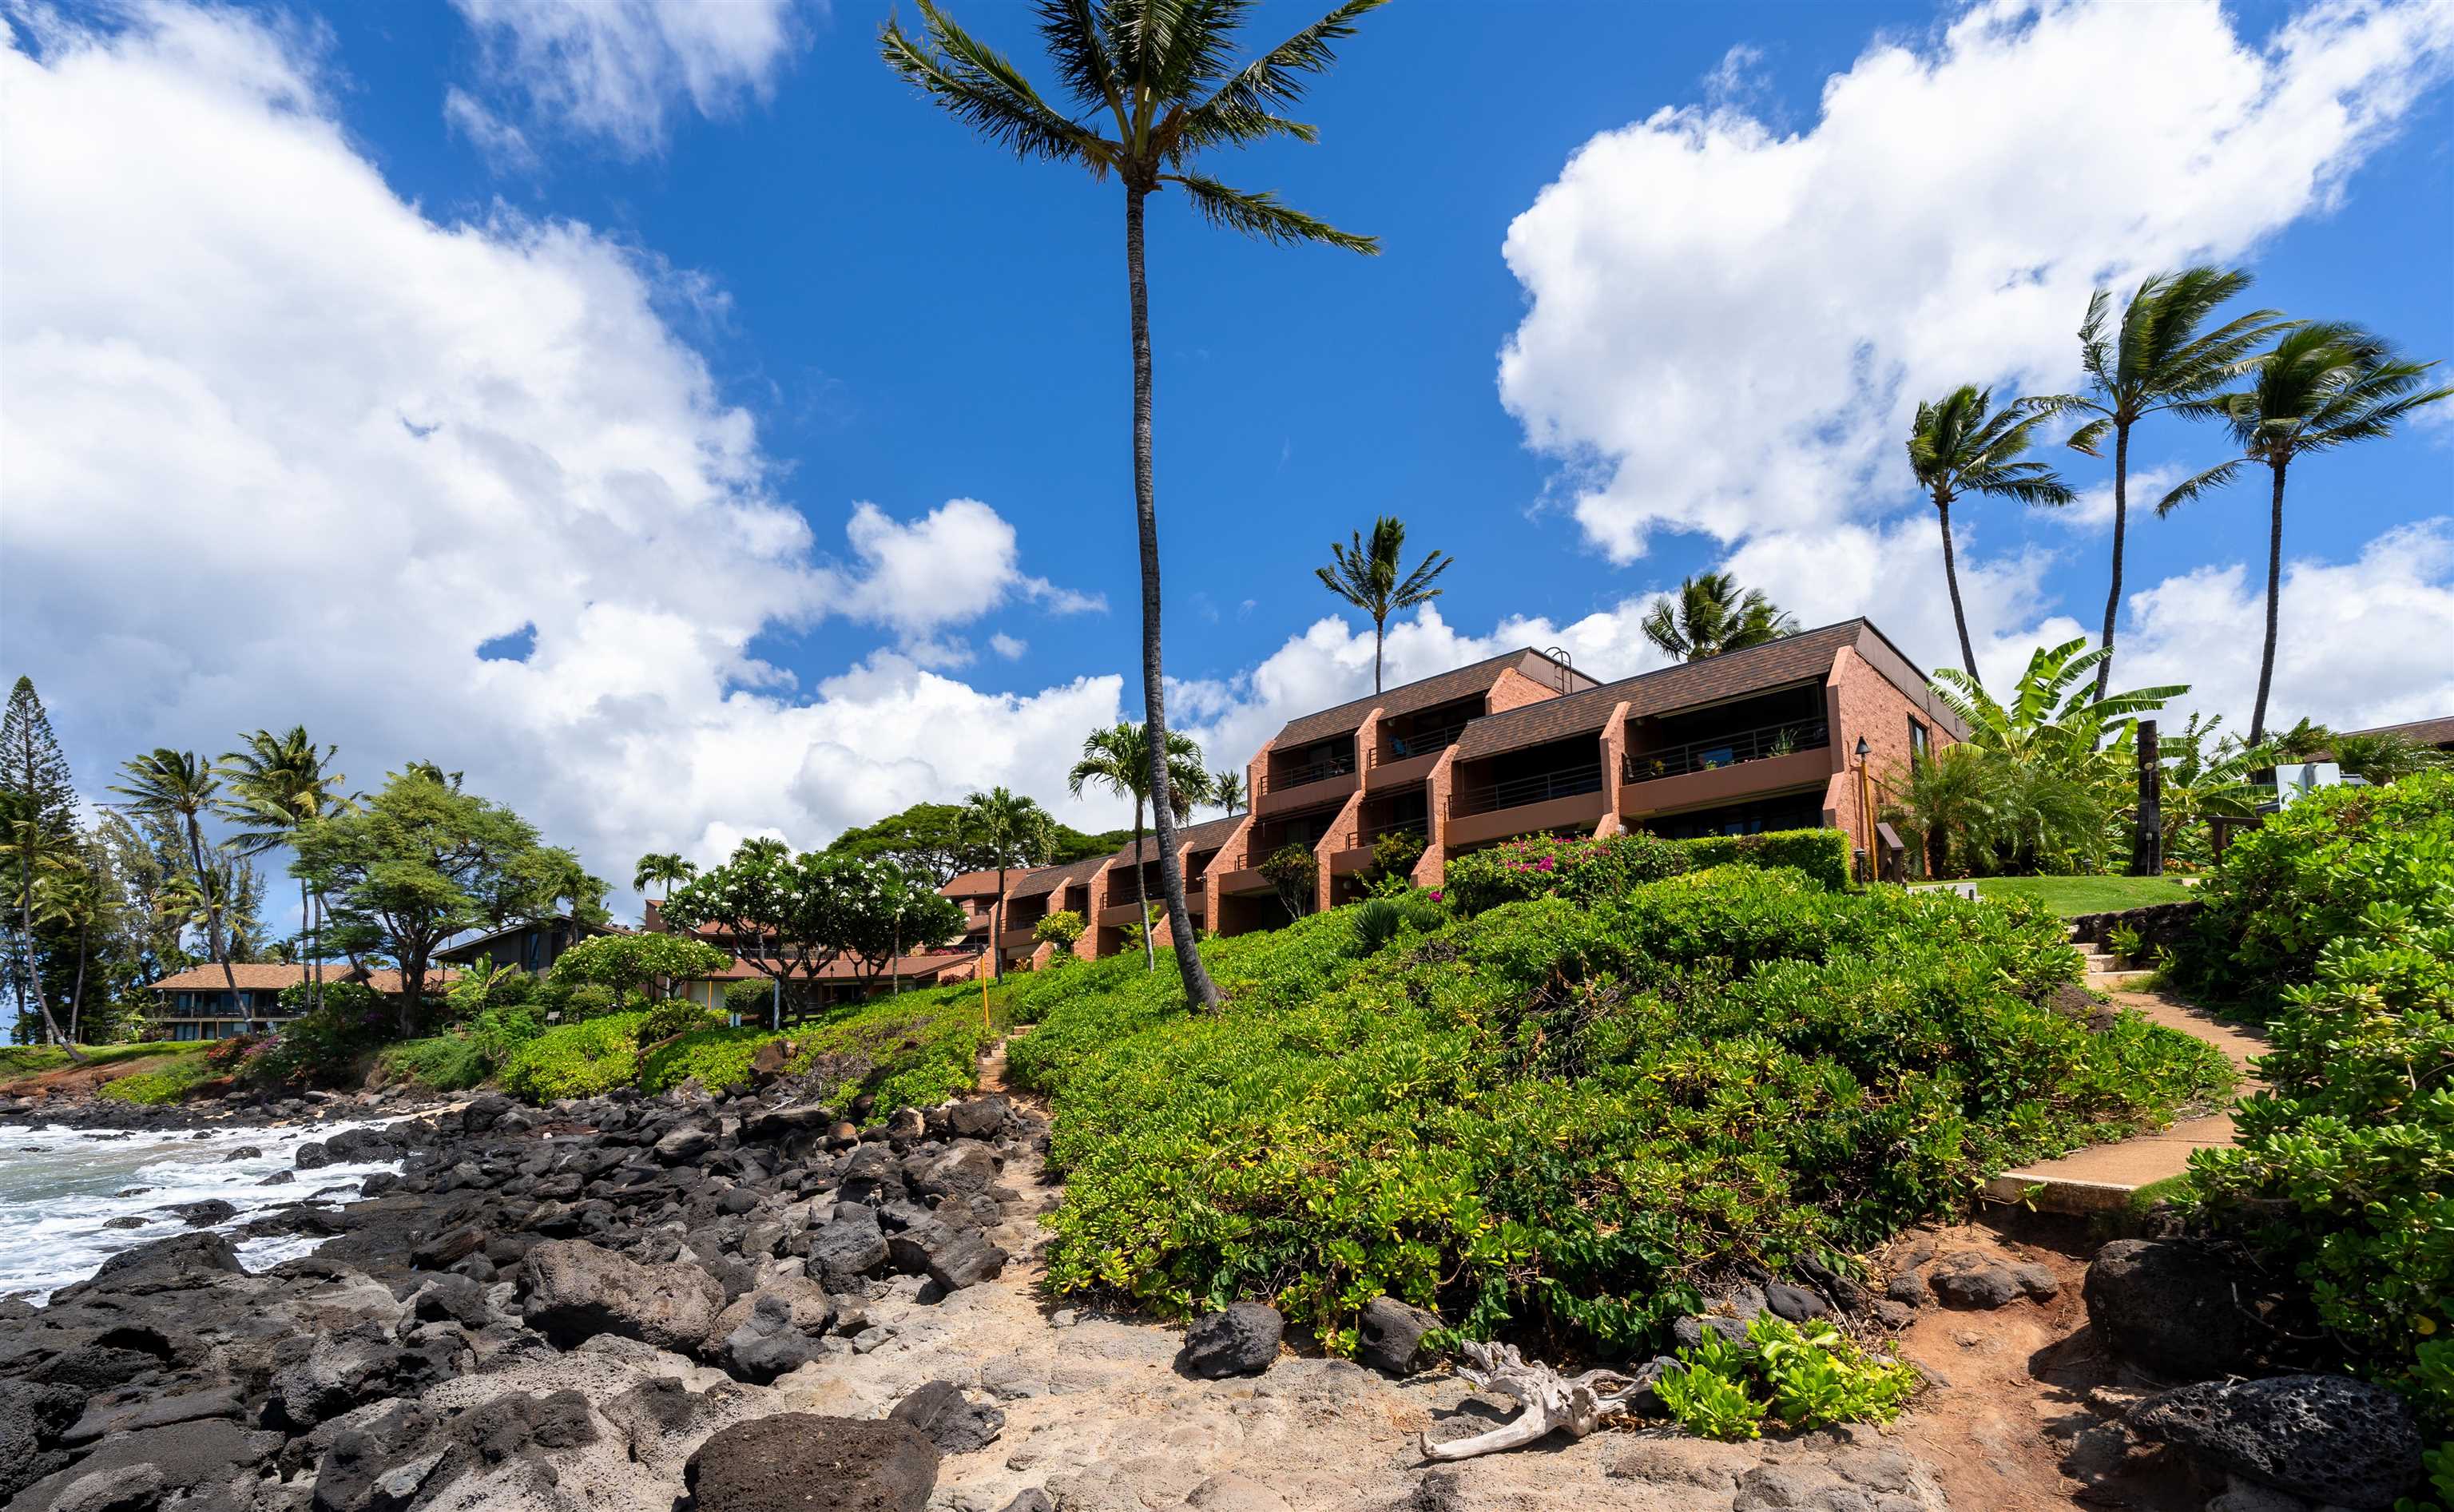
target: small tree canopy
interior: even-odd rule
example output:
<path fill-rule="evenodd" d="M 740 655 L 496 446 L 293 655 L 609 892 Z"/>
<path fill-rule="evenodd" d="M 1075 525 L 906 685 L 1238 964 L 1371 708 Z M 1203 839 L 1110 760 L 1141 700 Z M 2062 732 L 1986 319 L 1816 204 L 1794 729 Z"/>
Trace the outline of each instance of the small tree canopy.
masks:
<path fill-rule="evenodd" d="M 571 947 L 555 961 L 551 974 L 554 980 L 573 985 L 591 984 L 608 987 L 620 1001 L 634 989 L 660 978 L 668 981 L 690 980 L 711 977 L 731 966 L 733 956 L 700 940 L 669 934 L 642 933 L 592 937 Z"/>

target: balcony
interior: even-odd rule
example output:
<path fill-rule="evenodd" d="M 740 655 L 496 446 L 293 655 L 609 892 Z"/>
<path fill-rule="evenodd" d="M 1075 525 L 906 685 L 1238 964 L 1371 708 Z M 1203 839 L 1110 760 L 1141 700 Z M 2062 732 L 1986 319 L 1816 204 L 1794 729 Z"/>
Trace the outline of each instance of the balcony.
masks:
<path fill-rule="evenodd" d="M 1622 763 L 1622 783 L 1618 796 L 1619 811 L 1628 817 L 1723 804 L 1826 783 L 1832 772 L 1828 729 L 1821 720 L 1812 720 L 1749 730 L 1673 747 L 1629 753 Z"/>
<path fill-rule="evenodd" d="M 1337 803 L 1355 790 L 1358 778 L 1351 754 L 1265 769 L 1260 788 L 1253 796 L 1252 813 L 1257 816 Z"/>
<path fill-rule="evenodd" d="M 1273 893 L 1276 887 L 1257 867 L 1224 871 L 1217 874 L 1218 888 L 1222 895 L 1232 897 Z"/>
<path fill-rule="evenodd" d="M 1607 808 L 1599 761 L 1512 777 L 1494 784 L 1462 788 L 1453 795 L 1443 837 L 1446 845 L 1457 846 L 1559 829 L 1593 827 Z"/>
<path fill-rule="evenodd" d="M 1829 749 L 1829 733 L 1826 721 L 1820 718 L 1762 726 L 1657 749 L 1628 752 L 1623 758 L 1623 781 L 1639 782 L 1733 767 L 1746 762 L 1781 757 L 1804 751 Z"/>

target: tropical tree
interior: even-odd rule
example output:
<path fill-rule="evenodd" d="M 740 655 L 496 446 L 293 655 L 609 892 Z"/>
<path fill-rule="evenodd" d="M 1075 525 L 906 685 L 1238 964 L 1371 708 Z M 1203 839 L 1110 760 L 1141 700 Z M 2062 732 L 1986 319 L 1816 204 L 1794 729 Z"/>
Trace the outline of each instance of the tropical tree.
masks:
<path fill-rule="evenodd" d="M 555 959 L 549 976 L 556 982 L 605 986 L 611 992 L 615 1009 L 619 1011 L 629 993 L 651 982 L 659 982 L 662 995 L 670 996 L 674 982 L 712 977 L 729 966 L 734 958 L 728 953 L 696 938 L 666 933 L 642 931 L 592 937 L 578 941 Z"/>
<path fill-rule="evenodd" d="M 699 873 L 696 864 L 674 853 L 650 853 L 640 857 L 634 868 L 633 891 L 644 895 L 652 885 L 664 884 L 668 890 L 688 881 Z"/>
<path fill-rule="evenodd" d="M 1042 0 L 1038 30 L 1073 108 L 1069 113 L 1047 103 L 1011 61 L 974 39 L 930 0 L 917 0 L 922 28 L 915 37 L 891 18 L 880 32 L 885 61 L 928 98 L 995 144 L 1023 157 L 1073 164 L 1103 182 L 1113 175 L 1124 190 L 1124 237 L 1133 369 L 1132 445 L 1142 600 L 1142 653 L 1149 785 L 1154 792 L 1168 786 L 1168 751 L 1160 635 L 1160 581 L 1154 483 L 1153 364 L 1144 251 L 1145 201 L 1174 184 L 1209 223 L 1275 244 L 1321 243 L 1366 254 L 1378 251 L 1375 239 L 1342 232 L 1263 192 L 1237 190 L 1198 170 L 1203 154 L 1280 137 L 1313 142 L 1315 128 L 1288 117 L 1314 77 L 1334 63 L 1334 44 L 1352 34 L 1356 20 L 1382 0 L 1349 0 L 1275 48 L 1237 66 L 1235 32 L 1250 10 L 1244 3 L 1154 4 L 1152 0 Z M 1219 997 L 1202 963 L 1176 853 L 1174 817 L 1163 805 L 1157 816 L 1163 890 L 1184 988 L 1197 1007 L 1216 1008 Z M 1113 138 L 1094 127 L 1113 123 Z"/>
<path fill-rule="evenodd" d="M 1055 827 L 1053 819 L 1036 800 L 997 785 L 987 792 L 970 794 L 964 805 L 964 821 L 967 834 L 982 858 L 982 869 L 994 868 L 997 874 L 997 897 L 991 918 L 990 957 L 992 973 L 1002 979 L 1001 937 L 1004 920 L 1007 874 L 1011 867 L 1041 864 L 1048 852 Z"/>
<path fill-rule="evenodd" d="M 890 991 L 900 991 L 900 962 L 909 945 L 936 943 L 960 935 L 965 924 L 961 907 L 940 893 L 927 875 L 910 872 L 893 860 L 884 858 L 854 859 L 855 871 L 843 875 L 848 894 L 840 915 L 854 968 L 866 987 L 874 990 L 880 977 L 892 974 Z"/>
<path fill-rule="evenodd" d="M 2174 857 L 2201 857 L 2212 853 L 2203 826 L 2216 817 L 2248 817 L 2275 795 L 2272 786 L 2253 780 L 2253 774 L 2283 759 L 2273 742 L 2253 746 L 2221 731 L 2223 716 L 2207 717 L 2194 712 L 2181 730 L 2160 736 L 2160 807 L 2164 855 Z"/>
<path fill-rule="evenodd" d="M 959 804 L 919 802 L 867 826 L 845 829 L 824 847 L 829 853 L 893 861 L 910 875 L 928 877 L 932 886 L 942 886 L 962 871 L 975 870 L 964 832 L 963 810 Z"/>
<path fill-rule="evenodd" d="M 1966 675 L 1972 683 L 1980 681 L 1958 583 L 1950 510 L 1956 500 L 1967 494 L 2012 498 L 2030 505 L 2058 506 L 2069 503 L 2074 494 L 2044 463 L 2020 460 L 2034 443 L 2034 433 L 2047 416 L 2047 411 L 2024 399 L 1994 411 L 1991 392 L 1964 384 L 1941 400 L 1919 404 L 1907 446 L 1913 474 L 1937 509 L 1948 588 Z"/>
<path fill-rule="evenodd" d="M 2389 731 L 2371 734 L 2351 734 L 2337 737 L 2332 754 L 2343 771 L 2381 785 L 2446 764 L 2444 756 L 2428 746 Z"/>
<path fill-rule="evenodd" d="M 2454 396 L 2454 387 L 2423 388 L 2433 364 L 2404 360 L 2381 338 L 2346 322 L 2317 322 L 2294 326 L 2246 367 L 2247 387 L 2183 407 L 2190 415 L 2222 419 L 2243 454 L 2179 483 L 2157 507 L 2160 516 L 2236 476 L 2246 466 L 2263 463 L 2271 473 L 2269 558 L 2261 670 L 2247 741 L 2258 745 L 2264 732 L 2278 635 L 2283 511 L 2287 472 L 2302 457 L 2388 436 L 2400 422 L 2423 406 Z"/>
<path fill-rule="evenodd" d="M 117 806 L 160 821 L 176 824 L 186 842 L 191 883 L 205 925 L 210 955 L 220 966 L 233 1002 L 239 1004 L 242 1018 L 251 1025 L 251 1009 L 237 989 L 224 922 L 224 886 L 217 878 L 218 867 L 208 865 L 200 820 L 203 814 L 217 807 L 223 779 L 216 764 L 198 754 L 164 747 L 123 763 L 124 784 L 110 787 L 126 800 Z"/>
<path fill-rule="evenodd" d="M 237 828 L 228 843 L 240 855 L 260 855 L 292 842 L 301 826 L 354 806 L 355 800 L 342 792 L 347 776 L 324 768 L 337 754 L 337 746 L 317 746 L 301 725 L 278 736 L 262 728 L 246 737 L 243 750 L 224 755 L 220 763 L 231 790 L 218 808 Z M 323 979 L 321 942 L 323 900 L 300 878 L 301 917 L 311 938 L 307 954 L 312 965 L 311 1007 L 321 1007 Z"/>
<path fill-rule="evenodd" d="M 1976 745 L 1958 743 L 1914 756 L 1901 784 L 1885 809 L 1884 818 L 1921 842 L 1928 877 L 1940 878 L 1976 871 L 1997 829 L 2002 798 L 2000 764 Z"/>
<path fill-rule="evenodd" d="M 1209 782 L 1210 801 L 1230 816 L 1247 805 L 1244 790 L 1245 774 L 1232 769 L 1223 769 L 1211 773 Z"/>
<path fill-rule="evenodd" d="M 400 1033 L 414 1036 L 425 1006 L 425 984 L 433 952 L 464 930 L 554 917 L 566 903 L 582 918 L 601 918 L 604 882 L 587 875 L 573 853 L 542 844 L 535 828 L 510 809 L 436 778 L 432 766 L 421 763 L 393 774 L 358 812 L 325 817 L 297 831 L 293 870 L 329 899 L 338 931 L 354 944 L 379 942 L 401 973 Z"/>
<path fill-rule="evenodd" d="M 1210 780 L 1199 747 L 1180 732 L 1167 732 L 1167 802 L 1155 804 L 1149 770 L 1140 757 L 1148 737 L 1143 726 L 1123 720 L 1086 736 L 1081 757 L 1068 773 L 1069 793 L 1079 798 L 1089 785 L 1132 801 L 1134 807 L 1133 842 L 1137 900 L 1147 917 L 1148 902 L 1142 854 L 1143 816 L 1146 806 L 1170 812 L 1179 820 L 1186 817 L 1207 789 Z M 1144 931 L 1146 965 L 1155 970 L 1155 948 Z M 1159 840 L 1163 859 L 1170 840 L 1164 833 Z"/>
<path fill-rule="evenodd" d="M 1741 589 L 1731 574 L 1708 572 L 1682 579 L 1677 594 L 1658 599 L 1640 623 L 1641 632 L 1659 649 L 1681 661 L 1694 661 L 1764 643 L 1798 633 L 1796 617 L 1779 609 L 1760 589 Z"/>
<path fill-rule="evenodd" d="M 2113 517 L 2110 581 L 2101 645 L 2113 648 L 2123 582 L 2129 441 L 2132 430 L 2143 417 L 2201 401 L 2233 379 L 2250 351 L 2290 326 L 2275 310 L 2256 310 L 2211 331 L 2203 329 L 2218 308 L 2248 290 L 2249 273 L 2203 265 L 2145 278 L 2132 293 L 2116 327 L 2108 331 L 2111 292 L 2101 288 L 2092 293 L 2079 334 L 2088 393 L 2046 397 L 2034 402 L 2053 413 L 2090 415 L 2066 444 L 2091 456 L 2100 456 L 2103 436 L 2113 434 Z M 2113 664 L 2110 655 L 2097 667 L 2095 693 L 2105 696 Z"/>
<path fill-rule="evenodd" d="M 1386 622 L 1393 614 L 1419 606 L 1438 596 L 1444 591 L 1431 585 L 1455 560 L 1438 550 L 1428 552 L 1410 573 L 1402 568 L 1405 526 L 1399 518 L 1385 515 L 1377 517 L 1368 546 L 1358 533 L 1351 533 L 1351 545 L 1332 543 L 1333 564 L 1316 569 L 1317 577 L 1336 595 L 1364 612 L 1375 628 L 1375 694 L 1382 690 L 1382 664 Z"/>
<path fill-rule="evenodd" d="M 24 978 L 31 982 L 37 1012 L 50 1039 L 65 1048 L 72 1059 L 81 1061 L 86 1058 L 60 1027 L 44 986 L 35 948 L 35 901 L 41 882 L 56 872 L 76 863 L 76 847 L 72 837 L 64 836 L 47 824 L 40 806 L 24 792 L 12 789 L 0 792 L 0 864 L 6 864 L 10 892 L 9 901 L 25 946 Z"/>
<path fill-rule="evenodd" d="M 57 865 L 38 880 L 34 901 L 33 919 L 74 932 L 77 943 L 75 974 L 69 1002 L 66 1045 L 77 1044 L 89 966 L 96 935 L 108 935 L 114 925 L 119 903 L 109 875 L 109 855 L 97 840 L 80 837 L 73 864 Z"/>

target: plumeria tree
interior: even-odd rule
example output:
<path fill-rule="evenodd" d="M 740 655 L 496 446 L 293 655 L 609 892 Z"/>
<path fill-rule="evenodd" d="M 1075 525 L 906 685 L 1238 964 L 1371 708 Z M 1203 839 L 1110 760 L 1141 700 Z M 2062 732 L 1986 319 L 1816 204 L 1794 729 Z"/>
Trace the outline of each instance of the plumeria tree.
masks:
<path fill-rule="evenodd" d="M 714 977 L 728 968 L 734 957 L 699 939 L 665 933 L 640 932 L 597 936 L 577 942 L 556 958 L 551 973 L 553 980 L 573 985 L 593 984 L 611 990 L 617 1011 L 631 993 L 654 983 L 659 997 L 671 996 L 674 983 Z"/>

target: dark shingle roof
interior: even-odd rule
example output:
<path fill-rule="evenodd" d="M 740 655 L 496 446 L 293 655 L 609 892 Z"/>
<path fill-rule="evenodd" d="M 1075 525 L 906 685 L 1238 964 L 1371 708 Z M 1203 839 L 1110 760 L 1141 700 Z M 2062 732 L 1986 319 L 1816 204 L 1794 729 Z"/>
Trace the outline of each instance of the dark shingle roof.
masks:
<path fill-rule="evenodd" d="M 1464 761 L 1601 730 L 1619 702 L 1628 702 L 1632 718 L 1699 704 L 1703 704 L 1828 674 L 1837 652 L 1857 643 L 1869 623 L 1860 618 L 1801 633 L 1749 649 L 1660 669 L 1594 689 L 1483 717 L 1469 724 L 1454 748 L 1456 760 Z"/>
<path fill-rule="evenodd" d="M 1291 720 L 1276 736 L 1278 747 L 1300 745 L 1355 730 L 1377 705 L 1386 717 L 1398 716 L 1478 694 L 1490 688 L 1507 668 L 1521 666 L 1529 656 L 1540 657 L 1543 654 L 1526 647 Z"/>
<path fill-rule="evenodd" d="M 1067 885 L 1087 880 L 1110 860 L 1108 857 L 1100 856 L 1059 866 L 1044 868 L 1032 872 L 1011 887 L 1008 895 L 1011 899 L 1044 896 Z"/>
<path fill-rule="evenodd" d="M 2443 747 L 2454 742 L 2454 716 L 2446 716 L 2342 734 L 2366 736 L 2394 736 L 2425 746 Z"/>
<path fill-rule="evenodd" d="M 1179 826 L 1177 833 L 1179 843 L 1196 851 L 1223 844 L 1243 818 L 1241 814 L 1188 826 Z M 1157 835 L 1144 836 L 1139 846 L 1138 859 L 1145 861 L 1156 859 L 1158 854 Z M 1136 858 L 1136 845 L 1130 842 L 1117 850 L 1110 859 L 1117 865 L 1133 865 Z"/>

